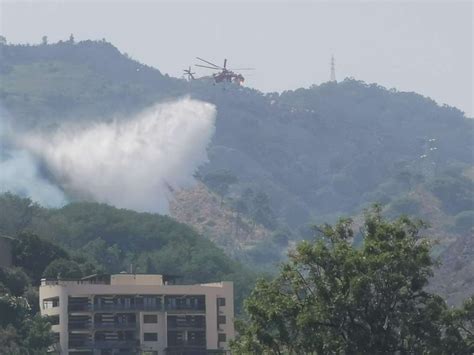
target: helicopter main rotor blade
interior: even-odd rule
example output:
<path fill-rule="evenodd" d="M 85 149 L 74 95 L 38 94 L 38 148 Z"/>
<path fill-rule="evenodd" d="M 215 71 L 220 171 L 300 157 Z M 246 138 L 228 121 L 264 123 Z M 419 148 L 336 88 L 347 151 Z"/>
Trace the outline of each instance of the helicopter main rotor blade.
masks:
<path fill-rule="evenodd" d="M 230 70 L 257 70 L 254 68 L 230 68 L 232 69 L 227 69 Z"/>
<path fill-rule="evenodd" d="M 199 57 L 196 57 L 197 59 L 202 61 L 217 68 L 223 69 L 221 67 L 213 63 L 203 59 Z"/>
<path fill-rule="evenodd" d="M 195 64 L 195 66 L 205 68 L 216 70 L 221 70 L 221 68 L 215 67 L 206 66 L 198 64 Z"/>

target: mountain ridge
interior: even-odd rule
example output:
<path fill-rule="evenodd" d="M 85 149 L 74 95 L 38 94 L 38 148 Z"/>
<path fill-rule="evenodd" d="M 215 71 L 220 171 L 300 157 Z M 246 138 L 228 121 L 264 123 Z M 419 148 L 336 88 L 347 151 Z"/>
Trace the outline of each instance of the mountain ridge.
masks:
<path fill-rule="evenodd" d="M 41 46 L 1 46 L 0 51 L 0 100 L 4 108 L 15 118 L 20 129 L 53 129 L 64 122 L 75 121 L 84 123 L 126 116 L 156 102 L 188 95 L 213 104 L 217 107 L 216 131 L 208 150 L 209 162 L 201 167 L 198 172 L 209 190 L 213 189 L 205 178 L 220 171 L 228 171 L 236 180 L 223 197 L 224 205 L 234 209 L 241 208 L 247 219 L 266 226 L 272 232 L 289 229 L 289 239 L 308 237 L 309 224 L 335 221 L 339 216 L 355 216 L 374 202 L 379 202 L 395 215 L 405 213 L 435 218 L 437 213 L 423 213 L 434 200 L 437 204 L 441 221 L 426 221 L 436 226 L 435 234 L 443 239 L 438 252 L 443 256 L 457 240 L 472 237 L 472 226 L 464 225 L 466 218 L 474 209 L 472 201 L 473 181 L 467 177 L 473 169 L 474 157 L 467 147 L 472 146 L 474 121 L 455 108 L 437 103 L 419 94 L 403 92 L 349 78 L 337 83 L 330 82 L 280 93 L 263 93 L 258 90 L 230 85 L 225 87 L 198 80 L 189 82 L 164 75 L 159 71 L 132 60 L 110 44 L 99 41 L 75 42 Z M 34 83 L 28 82 L 28 78 L 35 78 Z M 273 248 L 287 248 L 284 244 Z M 203 228 L 195 221 L 196 228 Z"/>

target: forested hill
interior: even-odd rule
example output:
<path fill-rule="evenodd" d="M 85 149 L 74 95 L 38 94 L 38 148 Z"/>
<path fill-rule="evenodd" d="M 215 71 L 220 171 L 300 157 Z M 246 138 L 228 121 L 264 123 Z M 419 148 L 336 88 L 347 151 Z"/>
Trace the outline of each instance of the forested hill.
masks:
<path fill-rule="evenodd" d="M 438 105 L 432 100 L 415 93 L 400 92 L 349 78 L 339 83 L 326 83 L 292 91 L 265 94 L 253 89 L 218 85 L 202 80 L 188 82 L 161 74 L 159 70 L 137 63 L 107 42 L 84 41 L 32 46 L 4 45 L 0 46 L 0 103 L 23 130 L 40 127 L 49 129 L 66 120 L 86 121 L 127 115 L 160 100 L 187 95 L 213 103 L 217 106 L 216 131 L 209 149 L 210 162 L 201 168 L 198 175 L 209 188 L 216 189 L 212 182 L 219 171 L 234 176 L 233 182 L 223 196 L 226 204 L 271 230 L 287 230 L 290 237 L 304 235 L 308 222 L 334 221 L 340 215 L 356 215 L 373 202 L 382 202 L 389 214 L 407 213 L 421 217 L 433 226 L 429 233 L 443 241 L 437 249 L 440 254 L 456 239 L 472 237 L 474 186 L 472 143 L 473 139 L 473 121 L 456 108 Z M 191 58 L 178 58 L 186 66 Z"/>
<path fill-rule="evenodd" d="M 96 118 L 119 112 L 126 114 L 138 108 L 152 104 L 161 98 L 160 94 L 170 91 L 178 81 L 161 74 L 159 70 L 142 64 L 131 59 L 109 43 L 104 41 L 85 41 L 77 43 L 59 41 L 55 44 L 35 46 L 19 45 L 0 45 L 0 71 L 1 75 L 0 94 L 2 105 L 9 109 L 22 124 L 30 126 L 56 120 Z"/>
<path fill-rule="evenodd" d="M 189 283 L 215 282 L 223 280 L 230 280 L 236 282 L 236 305 L 240 308 L 243 299 L 252 287 L 255 275 L 228 257 L 210 241 L 197 233 L 188 226 L 177 222 L 170 217 L 115 208 L 103 204 L 91 203 L 72 203 L 60 209 L 49 209 L 41 207 L 30 200 L 7 193 L 0 196 L 0 235 L 14 236 L 19 243 L 28 243 L 27 249 L 20 256 L 14 247 L 13 254 L 16 266 L 20 266 L 28 270 L 34 284 L 37 285 L 41 277 L 57 277 L 53 270 L 61 270 L 64 278 L 85 276 L 95 273 L 117 273 L 130 270 L 130 264 L 137 273 L 160 273 L 180 276 L 180 282 Z M 65 266 L 60 263 L 65 259 L 69 262 Z M 53 253 L 58 247 L 65 251 Z"/>

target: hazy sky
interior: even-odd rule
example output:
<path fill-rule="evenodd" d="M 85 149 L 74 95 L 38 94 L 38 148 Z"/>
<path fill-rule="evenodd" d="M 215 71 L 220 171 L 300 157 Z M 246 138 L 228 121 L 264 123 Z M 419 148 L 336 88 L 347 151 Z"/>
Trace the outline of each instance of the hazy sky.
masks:
<path fill-rule="evenodd" d="M 352 2 L 239 1 L 190 2 L 136 1 L 54 1 L 1 1 L 1 33 L 12 43 L 39 43 L 44 34 L 53 42 L 67 38 L 71 32 L 79 40 L 104 38 L 134 58 L 173 76 L 181 76 L 183 68 L 195 63 L 195 57 L 200 56 L 221 64 L 224 58 L 228 58 L 230 66 L 249 66 L 257 68 L 246 80 L 246 85 L 266 92 L 294 89 L 328 81 L 331 53 L 336 57 L 336 78 L 351 77 L 404 91 L 415 91 L 439 102 L 455 106 L 473 117 L 473 28 L 474 6 L 472 1 L 456 2 L 400 1 Z M 200 74 L 207 74 L 206 70 L 195 70 Z"/>

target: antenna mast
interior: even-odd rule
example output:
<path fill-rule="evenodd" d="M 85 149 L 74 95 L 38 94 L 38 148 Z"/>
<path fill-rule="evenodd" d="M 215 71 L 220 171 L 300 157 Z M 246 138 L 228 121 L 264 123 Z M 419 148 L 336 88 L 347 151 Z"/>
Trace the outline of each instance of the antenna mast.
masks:
<path fill-rule="evenodd" d="M 335 66 L 335 62 L 334 55 L 332 55 L 331 58 L 331 68 L 330 81 L 332 82 L 336 82 Z"/>

